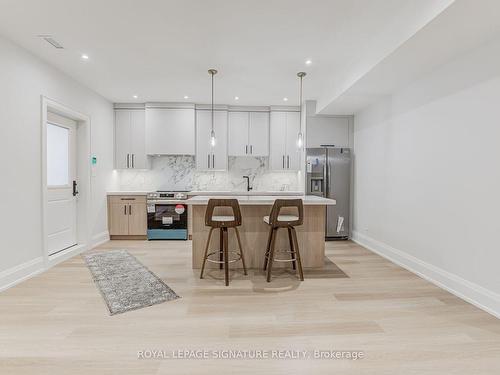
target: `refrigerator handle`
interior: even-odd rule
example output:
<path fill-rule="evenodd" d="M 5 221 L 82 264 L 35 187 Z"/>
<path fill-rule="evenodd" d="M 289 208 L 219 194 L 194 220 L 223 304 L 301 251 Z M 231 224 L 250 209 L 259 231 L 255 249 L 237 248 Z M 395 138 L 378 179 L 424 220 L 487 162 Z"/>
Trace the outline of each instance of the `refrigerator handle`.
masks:
<path fill-rule="evenodd" d="M 330 165 L 329 161 L 328 152 L 325 153 L 324 174 L 323 172 L 324 178 L 324 191 L 323 195 L 326 199 L 330 197 L 330 190 L 329 192 L 330 186 Z"/>

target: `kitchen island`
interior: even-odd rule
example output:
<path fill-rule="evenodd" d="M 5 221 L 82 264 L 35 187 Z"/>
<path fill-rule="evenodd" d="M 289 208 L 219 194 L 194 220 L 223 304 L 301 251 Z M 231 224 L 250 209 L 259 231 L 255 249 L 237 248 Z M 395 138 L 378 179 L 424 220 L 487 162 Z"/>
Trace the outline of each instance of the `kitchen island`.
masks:
<path fill-rule="evenodd" d="M 271 208 L 276 199 L 302 199 L 304 207 L 304 221 L 302 226 L 296 227 L 303 267 L 320 267 L 324 266 L 325 246 L 325 213 L 327 205 L 336 205 L 336 200 L 312 196 L 246 196 L 195 196 L 184 202 L 190 206 L 192 225 L 191 229 L 192 241 L 192 267 L 196 269 L 201 268 L 202 261 L 209 230 L 205 225 L 205 213 L 209 199 L 213 198 L 224 199 L 238 199 L 241 208 L 242 220 L 242 225 L 239 229 L 247 268 L 260 269 L 264 263 L 264 255 L 269 233 L 269 226 L 263 221 L 263 217 L 270 214 Z M 289 249 L 288 239 L 286 230 L 280 230 L 276 242 L 276 250 Z M 237 244 L 234 230 L 229 230 L 229 250 L 237 250 Z M 219 236 L 213 234 L 210 246 L 212 252 L 219 248 Z M 231 208 L 220 208 L 216 215 L 232 215 Z M 293 207 L 282 210 L 281 214 L 295 214 Z M 287 263 L 276 262 L 275 267 L 291 266 Z M 207 268 L 217 268 L 217 264 L 207 263 Z M 231 267 L 241 267 L 241 262 L 236 262 Z"/>

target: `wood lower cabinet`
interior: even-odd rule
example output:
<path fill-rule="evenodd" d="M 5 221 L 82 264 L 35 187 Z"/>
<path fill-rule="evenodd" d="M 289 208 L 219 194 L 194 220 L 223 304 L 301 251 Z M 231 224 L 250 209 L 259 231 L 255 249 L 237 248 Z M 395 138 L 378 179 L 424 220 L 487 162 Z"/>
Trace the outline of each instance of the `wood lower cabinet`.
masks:
<path fill-rule="evenodd" d="M 147 234 L 147 223 L 146 200 L 146 196 L 108 196 L 108 226 L 111 239 L 127 238 L 128 239 L 132 238 L 145 239 Z"/>

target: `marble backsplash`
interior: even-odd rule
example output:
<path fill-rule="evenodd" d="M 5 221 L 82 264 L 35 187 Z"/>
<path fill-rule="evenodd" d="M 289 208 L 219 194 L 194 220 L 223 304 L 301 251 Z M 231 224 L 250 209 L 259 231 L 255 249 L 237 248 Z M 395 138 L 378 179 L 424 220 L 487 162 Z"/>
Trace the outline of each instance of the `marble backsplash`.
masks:
<path fill-rule="evenodd" d="M 152 156 L 151 170 L 119 170 L 119 190 L 144 190 L 148 191 L 163 190 L 221 191 L 246 191 L 246 180 L 241 177 L 248 174 L 254 191 L 301 191 L 299 184 L 298 172 L 289 172 L 285 171 L 273 172 L 268 170 L 268 157 L 229 157 L 227 171 L 196 171 L 195 157 L 188 155 L 183 156 Z"/>

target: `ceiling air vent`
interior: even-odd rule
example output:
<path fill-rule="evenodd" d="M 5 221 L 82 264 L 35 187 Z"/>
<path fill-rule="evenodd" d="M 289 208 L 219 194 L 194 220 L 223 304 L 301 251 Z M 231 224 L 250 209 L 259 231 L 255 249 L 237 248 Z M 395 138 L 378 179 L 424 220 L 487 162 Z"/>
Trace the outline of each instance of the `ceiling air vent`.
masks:
<path fill-rule="evenodd" d="M 61 49 L 65 48 L 50 35 L 40 35 L 37 37 L 39 37 L 43 39 L 50 44 L 51 44 L 54 48 Z"/>

